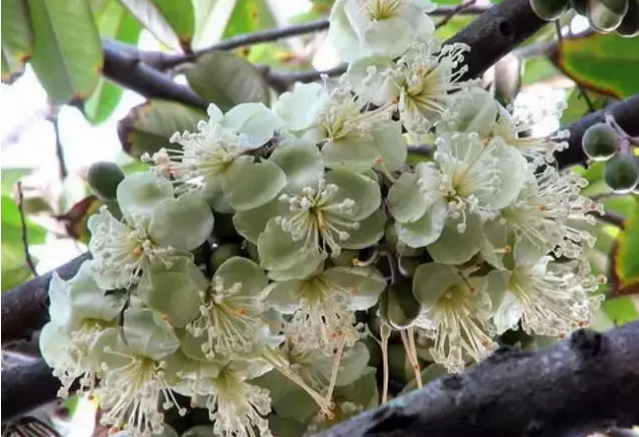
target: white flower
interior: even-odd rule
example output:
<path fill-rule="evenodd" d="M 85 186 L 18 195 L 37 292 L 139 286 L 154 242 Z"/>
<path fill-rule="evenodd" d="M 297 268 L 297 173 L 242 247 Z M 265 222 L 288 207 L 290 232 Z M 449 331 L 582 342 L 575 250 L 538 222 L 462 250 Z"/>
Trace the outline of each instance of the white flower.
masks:
<path fill-rule="evenodd" d="M 485 291 L 485 281 L 477 278 L 466 278 L 449 266 L 433 263 L 419 265 L 413 280 L 413 288 L 415 295 L 421 303 L 422 310 L 415 323 L 423 337 L 434 340 L 434 344 L 429 350 L 435 362 L 440 363 L 452 372 L 463 371 L 468 357 L 475 361 L 480 361 L 496 346 L 491 337 L 493 329 L 489 321 L 491 301 Z"/>
<path fill-rule="evenodd" d="M 526 332 L 550 336 L 562 336 L 576 328 L 588 325 L 592 308 L 598 305 L 599 299 L 588 294 L 596 290 L 601 280 L 590 275 L 589 268 L 584 269 L 580 260 L 566 263 L 553 262 L 551 257 L 545 256 L 539 258 L 529 251 L 522 251 L 515 248 L 516 265 L 511 274 L 504 272 L 493 272 L 490 283 L 493 290 L 489 290 L 496 305 L 494 320 L 499 333 L 517 326 L 518 321 Z"/>
<path fill-rule="evenodd" d="M 551 135 L 539 136 L 531 136 L 529 130 L 545 119 L 550 118 L 559 119 L 566 106 L 564 101 L 549 107 L 544 102 L 539 102 L 539 110 L 536 114 L 529 106 L 516 106 L 512 115 L 502 107 L 492 132 L 492 136 L 500 137 L 509 145 L 518 149 L 536 165 L 541 165 L 546 162 L 551 163 L 555 161 L 554 154 L 567 148 L 568 144 L 565 140 L 569 135 L 569 131 L 559 131 Z"/>
<path fill-rule="evenodd" d="M 443 46 L 440 52 L 438 45 L 434 43 L 416 45 L 397 61 L 397 67 L 393 73 L 399 90 L 399 101 L 398 106 L 401 122 L 408 131 L 420 134 L 425 133 L 441 119 L 453 102 L 453 92 L 469 86 L 473 83 L 460 81 L 469 67 L 462 65 L 464 52 L 471 50 L 468 46 L 461 44 L 451 44 Z"/>
<path fill-rule="evenodd" d="M 187 326 L 187 330 L 196 338 L 205 336 L 206 340 L 202 345 L 202 350 L 208 359 L 214 359 L 218 355 L 246 354 L 256 347 L 261 338 L 260 330 L 265 324 L 260 316 L 264 309 L 263 301 L 264 297 L 263 291 L 267 284 L 267 280 L 264 271 L 251 261 L 245 258 L 233 257 L 224 262 L 217 270 L 213 278 L 210 290 L 201 294 L 202 300 L 199 317 Z"/>
<path fill-rule="evenodd" d="M 349 62 L 357 56 L 368 55 L 381 55 L 393 58 L 403 54 L 414 41 L 428 41 L 433 38 L 434 26 L 432 21 L 426 13 L 434 10 L 436 6 L 426 0 L 338 0 L 333 6 L 331 13 L 329 31 L 327 39 L 332 48 L 336 50 L 342 61 Z"/>
<path fill-rule="evenodd" d="M 603 214 L 602 206 L 580 194 L 580 190 L 587 185 L 587 181 L 573 172 L 558 173 L 553 167 L 547 167 L 542 171 L 537 171 L 524 185 L 516 200 L 501 212 L 500 220 L 508 225 L 515 233 L 520 249 L 527 244 L 541 253 L 551 250 L 558 256 L 577 257 L 583 253 L 583 243 L 591 247 L 595 244 L 595 237 L 587 231 L 579 228 L 578 223 L 585 222 L 591 225 L 595 225 L 595 218 L 591 213 L 596 212 Z"/>

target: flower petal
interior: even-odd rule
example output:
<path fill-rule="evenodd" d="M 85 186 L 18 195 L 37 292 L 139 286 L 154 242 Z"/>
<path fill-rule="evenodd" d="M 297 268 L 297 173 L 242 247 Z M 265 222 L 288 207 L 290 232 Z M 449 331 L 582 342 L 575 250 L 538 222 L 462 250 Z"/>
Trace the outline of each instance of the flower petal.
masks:
<path fill-rule="evenodd" d="M 265 230 L 258 238 L 258 251 L 262 267 L 269 269 L 276 269 L 280 270 L 289 268 L 293 265 L 303 249 L 303 241 L 294 241 L 290 233 L 283 231 L 280 225 L 275 222 L 275 219 L 271 219 L 268 223 Z"/>
<path fill-rule="evenodd" d="M 259 236 L 264 230 L 270 219 L 279 215 L 287 210 L 286 204 L 274 199 L 269 202 L 256 208 L 248 210 L 238 211 L 233 215 L 233 224 L 237 232 L 253 244 L 257 244 Z"/>
<path fill-rule="evenodd" d="M 362 249 L 370 246 L 376 243 L 380 240 L 384 233 L 386 221 L 386 217 L 382 211 L 378 209 L 366 218 L 359 221 L 359 228 L 355 230 L 353 229 L 343 228 L 350 236 L 344 241 L 340 243 L 341 247 L 347 249 Z M 342 229 L 339 225 L 335 227 Z"/>
<path fill-rule="evenodd" d="M 40 353 L 49 367 L 55 368 L 57 364 L 63 361 L 67 353 L 65 349 L 64 345 L 69 343 L 71 339 L 65 329 L 53 321 L 50 321 L 44 325 L 39 335 L 38 342 Z"/>
<path fill-rule="evenodd" d="M 457 228 L 460 221 L 452 219 L 447 220 L 438 239 L 426 247 L 433 260 L 439 263 L 453 265 L 459 265 L 468 261 L 478 252 L 483 236 L 481 228 L 481 221 L 475 216 L 468 216 L 466 222 L 466 230 L 460 233 Z"/>
<path fill-rule="evenodd" d="M 378 183 L 371 179 L 363 175 L 344 170 L 333 170 L 327 173 L 326 180 L 327 184 L 331 183 L 335 184 L 338 188 L 337 192 L 331 200 L 332 203 L 339 203 L 348 198 L 355 201 L 355 211 L 353 215 L 347 215 L 348 220 L 358 221 L 370 216 L 374 211 L 380 207 L 381 201 L 380 189 Z"/>
<path fill-rule="evenodd" d="M 369 169 L 372 167 L 379 153 L 373 146 L 371 142 L 356 138 L 350 138 L 347 136 L 338 140 L 326 142 L 322 147 L 322 157 L 325 164 L 328 168 L 350 170 L 354 172 L 360 173 Z"/>
<path fill-rule="evenodd" d="M 234 162 L 226 172 L 224 180 L 223 189 L 225 195 L 232 207 L 238 210 L 245 210 L 255 208 L 265 204 L 275 198 L 286 185 L 286 175 L 277 165 L 269 161 L 264 161 L 259 163 L 241 162 Z"/>
<path fill-rule="evenodd" d="M 345 4 L 350 0 L 337 0 L 332 6 L 330 18 L 330 24 L 327 36 L 326 41 L 332 49 L 336 51 L 339 58 L 342 62 L 348 62 L 354 58 L 357 54 L 360 46 L 359 39 L 353 28 L 349 19 L 344 9 Z"/>
<path fill-rule="evenodd" d="M 70 327 L 72 318 L 71 307 L 68 295 L 68 287 L 66 282 L 54 271 L 50 280 L 48 290 L 49 302 L 49 313 L 50 319 L 58 325 L 65 327 L 68 326 Z"/>
<path fill-rule="evenodd" d="M 324 173 L 324 166 L 319 149 L 312 143 L 302 139 L 288 139 L 282 144 L 276 148 L 269 158 L 269 161 L 275 164 L 285 172 L 287 180 L 287 189 L 295 193 L 300 193 L 303 188 L 309 186 L 316 186 L 318 180 Z"/>
<path fill-rule="evenodd" d="M 267 292 L 266 299 L 267 304 L 272 307 L 285 314 L 291 314 L 299 308 L 300 304 L 300 289 L 302 282 L 295 280 L 279 282 L 274 282 L 267 287 L 266 292 Z"/>
<path fill-rule="evenodd" d="M 397 170 L 404 165 L 407 155 L 407 143 L 401 131 L 401 124 L 396 122 L 388 122 L 386 123 L 381 123 L 374 128 L 373 133 L 375 139 L 373 145 L 379 154 L 385 167 L 389 171 L 393 171 Z"/>
<path fill-rule="evenodd" d="M 376 304 L 381 293 L 386 287 L 387 283 L 386 279 L 374 268 L 360 268 L 334 267 L 325 271 L 322 275 L 327 281 L 340 287 L 351 290 L 352 300 L 349 309 L 354 310 L 364 310 L 369 308 Z"/>
<path fill-rule="evenodd" d="M 396 222 L 396 227 L 399 240 L 408 246 L 414 248 L 424 247 L 436 241 L 440 236 L 443 230 L 446 221 L 447 209 L 447 205 L 443 200 L 434 204 L 419 220 L 409 223 L 402 223 Z"/>
<path fill-rule="evenodd" d="M 229 287 L 236 283 L 241 283 L 242 287 L 238 294 L 245 296 L 256 296 L 261 294 L 268 283 L 264 270 L 255 263 L 249 259 L 235 256 L 228 259 L 223 263 L 214 274 L 213 281 L 215 283 L 216 278 L 221 278 L 226 287 Z"/>
<path fill-rule="evenodd" d="M 297 279 L 304 279 L 309 277 L 322 271 L 325 257 L 311 251 L 304 251 L 291 267 L 281 270 L 271 269 L 267 275 L 269 279 L 276 281 L 283 281 Z"/>
<path fill-rule="evenodd" d="M 277 130 L 282 127 L 282 121 L 268 108 L 262 103 L 249 102 L 240 104 L 235 106 L 228 112 L 224 116 L 221 122 L 221 125 L 241 134 L 243 145 L 252 148 L 260 147 L 272 138 Z"/>
<path fill-rule="evenodd" d="M 148 357 L 154 360 L 159 360 L 176 351 L 179 347 L 180 343 L 172 327 L 162 319 L 160 313 L 148 308 L 144 309 L 131 307 L 124 311 L 123 336 L 125 341 L 128 346 L 134 353 Z"/>
<path fill-rule="evenodd" d="M 417 266 L 413 280 L 412 290 L 414 295 L 421 304 L 422 308 L 430 307 L 435 303 L 454 285 L 463 281 L 459 275 L 452 267 L 437 263 L 428 263 Z"/>
<path fill-rule="evenodd" d="M 146 217 L 150 217 L 158 204 L 165 200 L 174 197 L 173 185 L 168 179 L 150 172 L 136 172 L 128 175 L 120 182 L 117 188 L 117 195 L 118 204 L 123 214 L 127 221 L 131 222 L 133 215 L 141 215 Z"/>
<path fill-rule="evenodd" d="M 392 102 L 399 94 L 399 88 L 396 82 L 392 80 L 391 76 L 386 74 L 394 65 L 391 59 L 385 56 L 369 56 L 355 59 L 350 63 L 346 74 L 350 84 L 356 94 L 366 101 L 369 101 L 375 105 L 380 106 Z"/>
<path fill-rule="evenodd" d="M 153 213 L 148 229 L 148 233 L 157 245 L 165 247 L 170 246 L 182 250 L 193 250 L 202 244 L 212 233 L 214 222 L 214 217 L 208 205 L 200 195 L 186 195 L 176 199 L 167 199 L 157 205 Z"/>
<path fill-rule="evenodd" d="M 397 181 L 393 184 L 388 193 L 388 204 L 391 215 L 398 223 L 414 222 L 423 217 L 426 212 L 428 205 L 422 193 L 418 184 L 419 178 L 418 174 L 407 173 L 403 173 Z"/>
<path fill-rule="evenodd" d="M 283 121 L 287 129 L 295 134 L 299 134 L 317 124 L 317 115 L 326 103 L 328 99 L 328 95 L 324 87 L 317 83 L 301 84 L 303 83 L 296 83 L 292 91 L 283 93 L 275 104 L 273 110 Z"/>
<path fill-rule="evenodd" d="M 399 56 L 406 52 L 416 38 L 416 34 L 413 28 L 403 19 L 399 17 L 392 17 L 388 19 L 376 21 L 371 21 L 365 32 L 364 37 L 366 53 L 379 56 L 386 56 L 390 58 L 394 58 Z"/>

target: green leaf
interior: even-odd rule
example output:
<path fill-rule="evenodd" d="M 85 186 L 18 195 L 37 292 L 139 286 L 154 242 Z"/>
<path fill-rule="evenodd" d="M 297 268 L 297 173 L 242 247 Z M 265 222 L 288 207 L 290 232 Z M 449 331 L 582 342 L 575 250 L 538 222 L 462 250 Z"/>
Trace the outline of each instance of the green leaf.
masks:
<path fill-rule="evenodd" d="M 124 150 L 131 155 L 138 158 L 145 152 L 152 154 L 162 148 L 173 149 L 179 147 L 169 142 L 169 138 L 176 132 L 185 130 L 196 131 L 197 122 L 208 118 L 204 112 L 174 102 L 159 100 L 150 100 L 133 108 L 125 118 L 118 123 L 118 134 Z"/>
<path fill-rule="evenodd" d="M 193 7 L 191 1 L 184 0 L 180 1 L 170 0 L 119 0 L 140 23 L 160 42 L 173 50 L 180 51 L 184 48 L 190 48 L 190 44 L 193 37 L 195 26 L 195 19 Z"/>
<path fill-rule="evenodd" d="M 635 198 L 634 208 L 630 210 L 626 218 L 623 232 L 619 235 L 614 253 L 614 272 L 619 283 L 617 288 L 622 289 L 630 286 L 639 284 L 639 199 Z"/>
<path fill-rule="evenodd" d="M 276 27 L 277 23 L 269 6 L 266 0 L 237 0 L 234 8 L 224 32 L 223 39 L 238 35 L 255 32 L 262 29 Z"/>
<path fill-rule="evenodd" d="M 3 167 L 1 173 L 1 188 L 2 194 L 6 194 L 10 195 L 13 193 L 13 189 L 16 183 L 23 177 L 28 175 L 33 172 L 33 168 L 22 168 L 18 167 L 14 168 Z"/>
<path fill-rule="evenodd" d="M 33 54 L 33 37 L 27 4 L 24 0 L 4 0 L 1 4 L 1 38 L 2 60 L 2 83 L 11 83 L 24 72 L 24 66 L 27 61 Z"/>
<path fill-rule="evenodd" d="M 185 72 L 188 81 L 194 91 L 208 101 L 216 104 L 221 110 L 225 112 L 237 104 L 248 102 L 261 102 L 265 104 L 269 104 L 269 90 L 263 76 L 253 64 L 231 53 L 225 52 L 213 52 L 200 57 L 194 65 Z"/>
<path fill-rule="evenodd" d="M 639 319 L 638 304 L 636 302 L 636 297 L 632 296 L 617 297 L 619 298 L 608 299 L 602 303 L 603 309 L 610 319 L 617 325 L 623 325 Z"/>
<path fill-rule="evenodd" d="M 537 83 L 551 78 L 559 74 L 557 68 L 545 57 L 539 57 L 526 60 L 523 71 L 522 82 L 522 86 L 525 86 Z"/>
<path fill-rule="evenodd" d="M 137 45 L 142 28 L 132 15 L 128 13 L 121 4 L 116 1 L 111 1 L 101 13 L 96 18 L 99 31 L 101 36 L 112 38 L 118 41 L 133 45 Z M 120 101 L 122 94 L 123 88 L 103 78 L 101 78 L 92 95 L 84 104 L 84 112 L 87 118 L 95 125 L 103 123 L 113 112 Z"/>
<path fill-rule="evenodd" d="M 87 1 L 81 0 L 58 0 L 54 1 L 28 0 L 34 34 L 34 51 L 31 64 L 40 82 L 54 103 L 61 104 L 87 99 L 91 94 L 98 83 L 103 62 L 103 52 L 97 28 Z"/>
<path fill-rule="evenodd" d="M 615 33 L 605 34 L 593 33 L 585 36 L 579 36 L 571 38 L 564 38 L 563 42 L 551 57 L 553 61 L 562 72 L 577 82 L 591 89 L 603 94 L 618 98 L 625 98 L 639 92 L 639 84 L 636 73 L 639 69 L 639 38 L 623 38 Z"/>
<path fill-rule="evenodd" d="M 580 90 L 576 87 L 574 87 L 568 99 L 566 108 L 563 113 L 560 121 L 561 125 L 566 125 L 584 117 L 590 113 L 590 110 L 587 103 Z M 594 92 L 586 92 L 596 110 L 604 107 L 607 102 L 607 98 Z"/>

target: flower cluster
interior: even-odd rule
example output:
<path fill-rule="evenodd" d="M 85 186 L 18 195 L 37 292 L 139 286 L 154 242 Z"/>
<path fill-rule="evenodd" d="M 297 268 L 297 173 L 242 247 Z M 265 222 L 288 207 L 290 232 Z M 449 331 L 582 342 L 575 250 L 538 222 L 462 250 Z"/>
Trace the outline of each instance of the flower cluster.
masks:
<path fill-rule="evenodd" d="M 106 411 L 102 422 L 140 437 L 164 432 L 164 410 L 208 409 L 213 434 L 228 437 L 267 436 L 291 420 L 303 434 L 377 404 L 377 386 L 363 337 L 371 335 L 372 319 L 381 320 L 383 359 L 387 359 L 388 329 L 399 330 L 410 362 L 419 376 L 416 342 L 433 361 L 454 373 L 488 355 L 506 330 L 522 329 L 532 335 L 559 336 L 588 323 L 599 300 L 594 294 L 599 282 L 591 273 L 583 251 L 595 242 L 587 227 L 600 207 L 579 193 L 586 182 L 574 174 L 558 172 L 551 164 L 553 153 L 565 147 L 563 133 L 537 138 L 524 133 L 536 120 L 520 109 L 510 112 L 472 81 L 465 80 L 464 45 L 439 45 L 427 14 L 434 6 L 425 0 L 337 0 L 332 11 L 329 38 L 350 68 L 339 80 L 297 85 L 270 108 L 258 103 L 240 104 L 224 114 L 213 104 L 195 132 L 176 133 L 170 140 L 176 147 L 144 156 L 153 169 L 128 175 L 117 186 L 117 212 L 106 207 L 89 219 L 91 257 L 69 282 L 54 276 L 49 287 L 51 320 L 40 335 L 42 353 L 62 383 L 64 396 L 77 378 L 83 391 L 97 392 Z M 408 164 L 408 143 L 425 139 L 434 137 L 432 157 Z M 188 405 L 180 404 L 180 395 L 191 399 Z"/>

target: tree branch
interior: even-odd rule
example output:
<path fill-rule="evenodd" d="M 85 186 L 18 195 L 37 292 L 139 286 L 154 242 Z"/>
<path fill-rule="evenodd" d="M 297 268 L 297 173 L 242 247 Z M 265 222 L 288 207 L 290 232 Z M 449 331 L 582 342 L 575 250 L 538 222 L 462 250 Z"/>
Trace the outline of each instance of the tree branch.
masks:
<path fill-rule="evenodd" d="M 48 287 L 53 271 L 31 280 L 3 294 L 1 298 L 1 328 L 3 345 L 14 341 L 27 339 L 36 331 L 40 329 L 48 320 Z M 87 252 L 55 270 L 64 280 L 69 279 L 77 273 L 81 264 L 91 256 Z"/>
<path fill-rule="evenodd" d="M 189 88 L 175 82 L 172 77 L 142 62 L 139 51 L 134 47 L 103 38 L 104 61 L 103 72 L 104 76 L 122 86 L 137 92 L 147 98 L 161 98 L 175 101 L 198 108 L 205 109 L 208 105 L 204 100 Z"/>
<path fill-rule="evenodd" d="M 639 321 L 601 334 L 578 330 L 569 339 L 551 348 L 534 353 L 514 350 L 500 349 L 482 363 L 462 374 L 443 377 L 418 390 L 336 426 L 317 437 L 338 437 L 391 436 L 414 437 L 426 435 L 430 437 L 470 436 L 477 437 L 512 436 L 548 437 L 576 435 L 615 426 L 627 427 L 639 423 L 639 411 L 636 401 L 639 397 Z"/>
<path fill-rule="evenodd" d="M 629 135 L 634 136 L 639 135 L 639 107 L 639 93 L 620 103 L 615 103 L 602 110 L 593 113 L 573 123 L 568 127 L 570 131 L 570 136 L 567 141 L 569 145 L 567 149 L 557 154 L 556 158 L 560 168 L 583 163 L 587 160 L 582 148 L 581 140 L 587 128 L 594 124 L 604 121 L 604 113 L 609 112 L 614 116 L 615 120 Z"/>
<path fill-rule="evenodd" d="M 16 185 L 17 191 L 17 205 L 20 219 L 21 227 L 21 238 L 25 257 L 25 261 L 29 269 L 33 275 L 37 277 L 38 275 L 34 262 L 30 254 L 29 248 L 28 233 L 27 225 L 24 208 L 24 198 L 21 181 L 18 181 Z"/>

